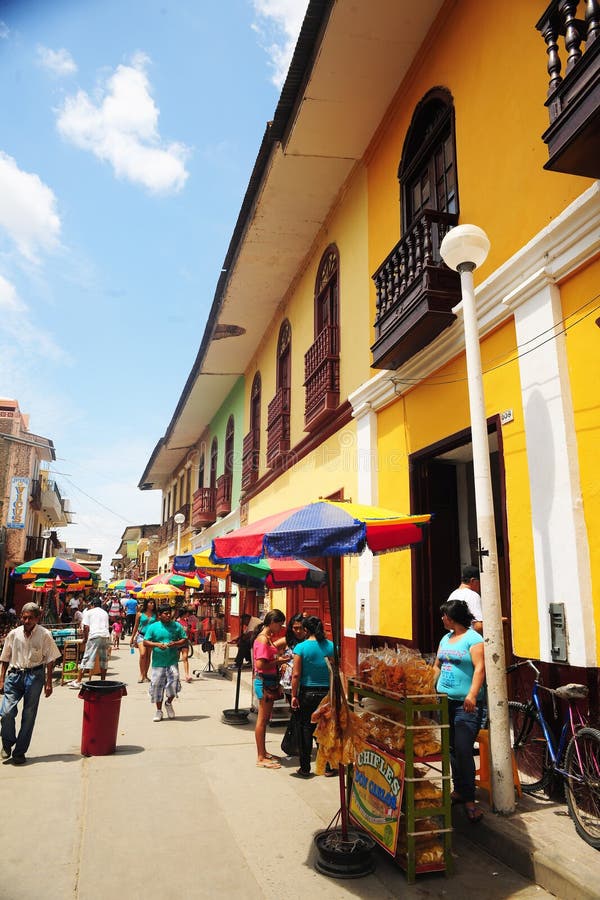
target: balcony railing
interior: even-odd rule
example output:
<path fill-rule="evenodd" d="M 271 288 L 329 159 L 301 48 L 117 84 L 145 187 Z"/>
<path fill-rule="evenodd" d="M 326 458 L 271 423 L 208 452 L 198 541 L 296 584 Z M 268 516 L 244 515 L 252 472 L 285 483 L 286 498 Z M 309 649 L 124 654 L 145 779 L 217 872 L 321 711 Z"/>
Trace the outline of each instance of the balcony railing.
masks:
<path fill-rule="evenodd" d="M 339 404 L 339 331 L 337 327 L 329 325 L 323 329 L 305 355 L 305 431 L 313 431 L 335 412 Z"/>
<path fill-rule="evenodd" d="M 546 169 L 598 179 L 600 175 L 600 3 L 596 0 L 553 0 L 536 25 L 546 44 L 549 85 L 545 104 L 548 108 L 550 125 L 541 137 L 548 146 L 549 160 L 545 165 Z"/>
<path fill-rule="evenodd" d="M 63 526 L 68 524 L 68 518 L 64 509 L 64 503 L 57 485 L 53 479 L 48 479 L 41 484 L 40 499 L 40 506 L 53 526 Z"/>
<path fill-rule="evenodd" d="M 276 466 L 290 449 L 290 388 L 279 388 L 268 407 L 267 424 L 268 437 L 267 442 L 267 465 L 272 468 Z"/>
<path fill-rule="evenodd" d="M 458 221 L 457 215 L 425 210 L 393 249 L 372 277 L 376 288 L 375 342 L 371 348 L 374 368 L 395 369 L 428 344 L 456 319 L 451 310 L 461 299 L 459 274 L 445 266 L 440 257 L 439 248 L 444 236 Z"/>
<path fill-rule="evenodd" d="M 209 487 L 201 487 L 193 494 L 192 513 L 192 526 L 196 529 L 207 527 L 213 524 L 216 520 L 216 489 Z"/>
<path fill-rule="evenodd" d="M 231 474 L 223 474 L 217 479 L 216 496 L 216 511 L 217 517 L 222 517 L 228 515 L 231 511 L 232 485 L 232 478 Z"/>
<path fill-rule="evenodd" d="M 250 431 L 244 438 L 243 442 L 242 459 L 242 481 L 241 486 L 243 491 L 247 490 L 258 481 L 260 456 L 260 430 L 256 428 Z"/>

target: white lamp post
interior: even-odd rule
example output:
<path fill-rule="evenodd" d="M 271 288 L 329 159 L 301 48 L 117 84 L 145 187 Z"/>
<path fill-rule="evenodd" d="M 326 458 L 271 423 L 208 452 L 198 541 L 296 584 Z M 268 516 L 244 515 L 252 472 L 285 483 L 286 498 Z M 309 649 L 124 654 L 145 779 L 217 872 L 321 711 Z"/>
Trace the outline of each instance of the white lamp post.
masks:
<path fill-rule="evenodd" d="M 174 517 L 174 521 L 177 526 L 177 548 L 176 555 L 180 555 L 181 531 L 181 527 L 185 521 L 185 516 L 181 513 L 177 513 Z"/>
<path fill-rule="evenodd" d="M 505 670 L 506 666 L 502 625 L 502 616 L 488 438 L 483 386 L 480 348 L 472 272 L 486 260 L 490 246 L 489 239 L 482 229 L 474 225 L 460 225 L 450 230 L 443 239 L 440 252 L 445 264 L 460 273 L 472 440 L 474 482 L 479 546 L 487 558 L 480 554 L 481 586 L 484 632 L 484 649 L 490 725 L 490 750 L 494 804 L 497 811 L 504 814 L 512 813 L 515 807 L 512 762 L 508 716 L 508 703 Z"/>
<path fill-rule="evenodd" d="M 144 552 L 144 581 L 146 581 L 148 577 L 148 563 L 151 553 L 152 552 L 148 549 L 147 548 Z"/>
<path fill-rule="evenodd" d="M 44 542 L 43 545 L 43 553 L 42 558 L 46 558 L 47 550 L 47 543 L 51 536 L 51 531 L 48 529 L 46 529 L 41 532 L 41 536 Z"/>

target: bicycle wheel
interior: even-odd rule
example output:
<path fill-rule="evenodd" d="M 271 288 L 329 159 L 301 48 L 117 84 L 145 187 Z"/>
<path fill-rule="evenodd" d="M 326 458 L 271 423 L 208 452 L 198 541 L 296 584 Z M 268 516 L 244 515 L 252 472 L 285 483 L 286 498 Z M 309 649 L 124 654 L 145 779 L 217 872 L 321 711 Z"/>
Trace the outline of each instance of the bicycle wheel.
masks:
<path fill-rule="evenodd" d="M 569 743 L 565 758 L 565 768 L 567 775 L 565 782 L 565 792 L 568 808 L 578 834 L 589 844 L 596 849 L 600 849 L 600 731 L 584 726 L 573 737 Z"/>
<path fill-rule="evenodd" d="M 526 793 L 532 793 L 542 790 L 548 785 L 551 776 L 550 759 L 547 743 L 539 718 L 537 711 L 526 704 L 509 700 L 508 707 L 511 743 L 518 769 L 522 790 Z"/>

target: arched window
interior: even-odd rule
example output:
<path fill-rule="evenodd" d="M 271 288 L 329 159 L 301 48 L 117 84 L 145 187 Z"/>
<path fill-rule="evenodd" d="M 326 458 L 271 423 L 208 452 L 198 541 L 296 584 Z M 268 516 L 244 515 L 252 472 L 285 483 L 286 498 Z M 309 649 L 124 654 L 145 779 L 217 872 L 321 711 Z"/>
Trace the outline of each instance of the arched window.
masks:
<path fill-rule="evenodd" d="M 234 417 L 231 415 L 228 420 L 226 428 L 225 441 L 225 452 L 224 471 L 226 475 L 231 475 L 233 470 L 234 450 Z"/>
<path fill-rule="evenodd" d="M 203 488 L 205 480 L 205 458 L 204 447 L 199 457 L 198 480 L 198 488 Z"/>
<path fill-rule="evenodd" d="M 319 336 L 326 326 L 337 327 L 339 315 L 338 295 L 339 289 L 339 255 L 336 245 L 330 245 L 323 255 L 318 270 L 315 289 L 315 337 Z"/>
<path fill-rule="evenodd" d="M 289 322 L 286 318 L 281 325 L 278 338 L 276 368 L 276 392 L 275 396 L 268 406 L 267 421 L 267 466 L 272 467 L 277 465 L 290 448 L 290 416 L 291 394 L 291 327 Z"/>
<path fill-rule="evenodd" d="M 210 483 L 209 485 L 211 489 L 216 489 L 217 475 L 218 446 L 217 437 L 214 437 L 211 445 L 210 458 Z"/>
<path fill-rule="evenodd" d="M 250 399 L 250 432 L 244 437 L 242 459 L 242 490 L 246 490 L 258 480 L 260 452 L 261 397 L 261 377 L 258 371 L 253 378 Z"/>
<path fill-rule="evenodd" d="M 277 348 L 277 390 L 289 390 L 291 387 L 291 327 L 289 322 L 286 318 L 282 324 L 280 329 Z"/>
<path fill-rule="evenodd" d="M 450 92 L 440 86 L 428 91 L 415 109 L 405 142 L 398 174 L 401 188 L 402 214 L 402 231 L 407 231 L 418 216 L 426 209 L 453 214 L 459 213 L 458 200 L 453 100 Z"/>

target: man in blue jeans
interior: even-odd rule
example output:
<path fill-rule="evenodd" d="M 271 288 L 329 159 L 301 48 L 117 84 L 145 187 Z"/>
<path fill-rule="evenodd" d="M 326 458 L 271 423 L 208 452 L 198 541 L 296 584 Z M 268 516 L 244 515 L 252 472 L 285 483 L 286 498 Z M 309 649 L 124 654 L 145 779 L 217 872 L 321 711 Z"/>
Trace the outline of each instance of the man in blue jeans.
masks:
<path fill-rule="evenodd" d="M 61 655 L 49 631 L 39 625 L 42 610 L 34 603 L 26 603 L 21 612 L 21 625 L 7 635 L 0 658 L 0 691 L 5 692 L 0 710 L 1 721 L 0 734 L 2 743 L 1 756 L 5 761 L 11 760 L 14 765 L 26 764 L 25 754 L 30 744 L 42 689 L 48 698 L 53 692 L 52 675 L 55 662 Z M 23 700 L 20 728 L 17 736 L 15 726 L 18 703 Z"/>

